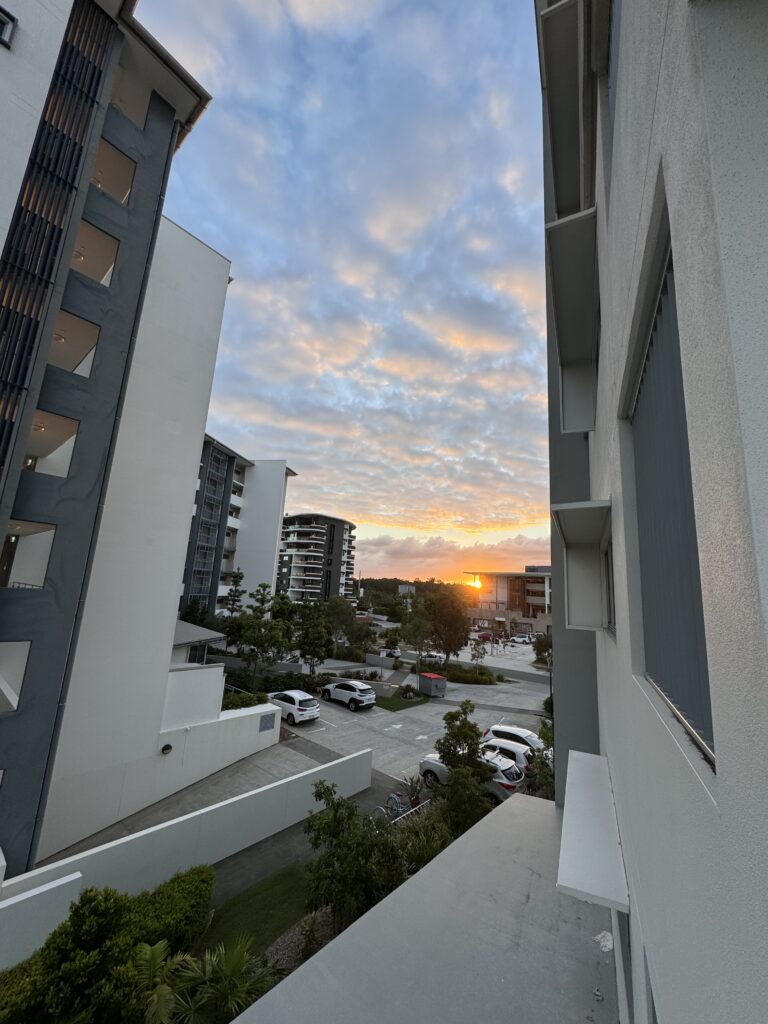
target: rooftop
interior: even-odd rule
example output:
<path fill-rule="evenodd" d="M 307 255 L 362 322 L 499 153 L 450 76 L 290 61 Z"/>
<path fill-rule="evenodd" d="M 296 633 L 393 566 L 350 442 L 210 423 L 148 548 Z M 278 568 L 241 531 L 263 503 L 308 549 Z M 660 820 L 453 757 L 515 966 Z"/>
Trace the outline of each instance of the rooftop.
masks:
<path fill-rule="evenodd" d="M 419 1024 L 464 1024 L 468 1021 L 548 1020 L 560 1024 L 614 1024 L 618 1017 L 613 954 L 609 947 L 610 913 L 606 908 L 583 903 L 556 890 L 562 812 L 552 803 L 529 797 L 512 797 L 236 1019 L 237 1024 L 292 1024 L 305 1019 L 317 1024 Z"/>

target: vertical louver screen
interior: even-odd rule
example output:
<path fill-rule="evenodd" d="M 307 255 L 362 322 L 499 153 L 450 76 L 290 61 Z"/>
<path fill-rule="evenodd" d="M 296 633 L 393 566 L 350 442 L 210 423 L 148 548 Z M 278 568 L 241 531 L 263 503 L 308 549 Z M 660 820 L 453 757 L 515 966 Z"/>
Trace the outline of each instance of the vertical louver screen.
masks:
<path fill-rule="evenodd" d="M 632 418 L 636 478 L 638 526 L 646 672 L 697 735 L 713 750 L 714 746 L 698 552 L 693 499 L 673 266 L 669 261 Z"/>
<path fill-rule="evenodd" d="M 0 262 L 0 485 L 6 486 L 5 469 L 18 419 L 40 347 L 40 332 L 49 293 L 62 256 L 61 245 L 80 177 L 82 160 L 109 55 L 114 25 L 107 15 L 90 0 L 77 0 L 69 21 Z"/>

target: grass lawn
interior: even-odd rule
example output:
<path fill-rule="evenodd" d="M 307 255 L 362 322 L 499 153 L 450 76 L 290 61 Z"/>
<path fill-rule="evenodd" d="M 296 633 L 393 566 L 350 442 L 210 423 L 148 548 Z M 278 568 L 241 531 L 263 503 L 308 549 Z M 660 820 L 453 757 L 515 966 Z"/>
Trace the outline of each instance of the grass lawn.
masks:
<path fill-rule="evenodd" d="M 262 952 L 284 932 L 306 914 L 305 904 L 308 886 L 308 878 L 306 864 L 292 864 L 228 901 L 216 910 L 211 926 L 200 942 L 204 948 L 209 948 L 222 941 L 230 940 L 245 932 L 253 936 L 256 950 Z"/>
<path fill-rule="evenodd" d="M 427 702 L 430 699 L 424 695 L 418 695 L 410 700 L 397 695 L 389 697 L 377 697 L 376 706 L 394 712 L 418 706 Z"/>

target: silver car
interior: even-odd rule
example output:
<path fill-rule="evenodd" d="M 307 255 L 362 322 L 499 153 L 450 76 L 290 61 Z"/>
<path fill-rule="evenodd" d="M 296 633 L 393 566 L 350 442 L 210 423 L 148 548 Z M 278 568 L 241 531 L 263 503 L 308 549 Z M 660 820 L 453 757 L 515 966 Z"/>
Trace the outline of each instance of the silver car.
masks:
<path fill-rule="evenodd" d="M 375 706 L 376 698 L 375 692 L 368 684 L 352 680 L 340 680 L 322 686 L 321 695 L 325 701 L 338 701 L 346 704 L 349 710 L 356 712 L 361 708 Z"/>
<path fill-rule="evenodd" d="M 495 804 L 499 804 L 516 793 L 526 793 L 525 777 L 514 761 L 498 753 L 494 754 L 490 753 L 482 756 L 482 762 L 495 769 L 495 775 L 484 785 Z M 437 753 L 433 752 L 425 756 L 419 764 L 419 771 L 427 788 L 432 788 L 438 784 L 446 784 L 450 771 L 442 762 Z"/>

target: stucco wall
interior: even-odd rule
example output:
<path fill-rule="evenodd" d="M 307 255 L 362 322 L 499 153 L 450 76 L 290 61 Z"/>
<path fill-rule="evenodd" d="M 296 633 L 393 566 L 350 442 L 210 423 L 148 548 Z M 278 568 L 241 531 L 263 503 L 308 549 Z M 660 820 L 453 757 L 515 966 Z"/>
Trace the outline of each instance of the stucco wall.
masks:
<path fill-rule="evenodd" d="M 339 795 L 350 796 L 371 786 L 372 751 L 365 750 L 91 850 L 13 878 L 0 885 L 0 970 L 17 963 L 39 947 L 53 928 L 67 917 L 69 903 L 87 886 L 110 886 L 134 894 L 163 882 L 176 872 L 198 864 L 215 863 L 303 820 L 316 805 L 311 791 L 319 778 L 337 784 Z"/>
<path fill-rule="evenodd" d="M 243 585 L 249 592 L 255 590 L 263 582 L 267 582 L 274 591 L 287 484 L 285 460 L 259 460 L 246 470 L 243 502 L 238 531 L 235 561 L 244 573 Z"/>
<path fill-rule="evenodd" d="M 168 792 L 169 758 L 158 758 L 172 644 L 189 527 L 190 497 L 194 492 L 230 266 L 229 261 L 165 218 L 160 226 L 126 394 L 58 746 L 39 854 L 41 858 L 95 831 Z M 222 759 L 211 771 L 245 755 L 215 745 Z M 179 783 L 185 785 L 200 775 L 188 761 Z M 204 755 L 196 744 L 188 744 L 187 758 Z"/>
<path fill-rule="evenodd" d="M 174 668 L 168 675 L 165 706 L 161 725 L 164 730 L 217 720 L 219 716 L 224 688 L 224 669 L 222 665 L 204 665 L 191 664 L 183 667 Z"/>
<path fill-rule="evenodd" d="M 765 436 L 768 371 L 765 343 L 768 217 L 763 200 L 767 136 L 756 128 L 768 119 L 768 67 L 763 46 L 768 34 L 768 8 L 760 2 L 690 4 L 684 0 L 670 0 L 662 17 L 655 2 L 624 3 L 610 192 L 598 174 L 598 241 L 602 330 L 596 428 L 590 439 L 590 497 L 611 498 L 617 630 L 596 634 L 600 742 L 610 764 L 630 893 L 635 1022 L 649 1022 L 645 957 L 659 1021 L 684 1024 L 717 1019 L 763 1020 L 768 999 L 765 948 L 768 902 L 763 881 L 768 873 L 768 809 L 762 741 L 768 721 L 765 584 L 768 471 Z M 717 762 L 715 775 L 645 678 L 631 427 L 620 419 L 640 348 L 645 342 L 667 233 L 672 243 Z M 611 144 L 604 120 L 602 144 Z"/>

